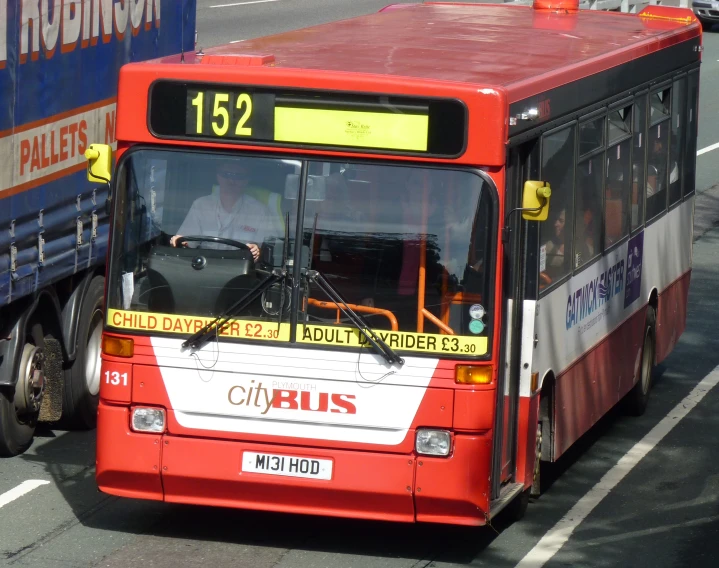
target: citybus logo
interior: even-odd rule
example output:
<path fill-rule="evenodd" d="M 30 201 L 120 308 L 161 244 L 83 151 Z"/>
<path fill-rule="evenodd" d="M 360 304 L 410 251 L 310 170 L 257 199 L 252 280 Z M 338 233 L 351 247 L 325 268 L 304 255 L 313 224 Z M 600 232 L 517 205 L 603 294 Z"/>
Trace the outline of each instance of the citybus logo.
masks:
<path fill-rule="evenodd" d="M 357 414 L 356 405 L 352 402 L 356 397 L 355 395 L 320 392 L 315 392 L 315 386 L 298 383 L 290 383 L 286 385 L 297 388 L 266 388 L 261 381 L 256 384 L 252 379 L 249 386 L 237 385 L 230 387 L 227 397 L 229 403 L 237 407 L 242 406 L 261 409 L 261 414 L 265 416 L 271 409 L 344 414 Z M 272 385 L 277 385 L 279 381 L 275 381 Z"/>

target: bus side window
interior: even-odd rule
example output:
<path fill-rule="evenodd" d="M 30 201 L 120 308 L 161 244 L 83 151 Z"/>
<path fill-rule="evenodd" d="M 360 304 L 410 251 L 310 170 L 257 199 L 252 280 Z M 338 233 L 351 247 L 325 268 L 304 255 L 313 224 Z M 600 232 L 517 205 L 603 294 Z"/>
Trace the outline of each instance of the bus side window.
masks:
<path fill-rule="evenodd" d="M 571 272 L 571 229 L 573 225 L 573 204 L 576 126 L 571 126 L 544 136 L 542 140 L 541 178 L 550 183 L 552 190 L 552 201 L 548 220 L 540 224 L 540 288 L 545 288 Z"/>
<path fill-rule="evenodd" d="M 693 193 L 695 189 L 696 174 L 697 144 L 697 116 L 698 102 L 699 72 L 697 70 L 688 74 L 687 103 L 684 110 L 685 122 L 687 125 L 684 161 L 683 182 L 683 196 L 685 197 Z"/>
<path fill-rule="evenodd" d="M 602 153 L 584 160 L 578 164 L 576 186 L 576 205 L 574 255 L 574 266 L 579 267 L 587 263 L 602 251 L 600 242 L 602 203 L 601 193 L 602 183 L 602 163 L 604 154 Z"/>
<path fill-rule="evenodd" d="M 646 182 L 646 217 L 648 221 L 664 212 L 667 206 L 667 186 L 669 177 L 668 166 L 669 151 L 668 153 L 669 131 L 671 127 L 669 110 L 670 88 L 650 94 L 650 120 L 652 124 L 649 130 L 648 137 L 647 177 Z"/>
<path fill-rule="evenodd" d="M 684 121 L 684 112 L 686 105 L 686 76 L 674 82 L 672 93 L 672 112 L 671 121 L 669 173 L 669 205 L 671 206 L 681 200 L 682 194 L 682 187 L 683 155 L 682 150 L 684 146 L 684 134 L 685 130 Z"/>
<path fill-rule="evenodd" d="M 666 121 L 650 127 L 649 136 L 648 160 L 646 187 L 646 219 L 649 220 L 666 211 L 667 195 L 667 169 L 668 153 L 667 148 L 669 125 Z"/>
<path fill-rule="evenodd" d="M 607 162 L 607 177 L 605 187 L 605 248 L 608 248 L 628 234 L 628 212 L 630 193 L 630 151 L 631 139 L 627 139 L 608 149 Z"/>
<path fill-rule="evenodd" d="M 605 248 L 610 247 L 628 234 L 629 206 L 631 182 L 630 177 L 630 160 L 632 119 L 631 114 L 632 106 L 614 110 L 609 113 L 609 146 L 607 152 L 607 172 L 605 186 Z"/>
<path fill-rule="evenodd" d="M 647 117 L 646 108 L 646 93 L 637 97 L 633 109 L 633 141 L 632 174 L 631 215 L 631 230 L 633 231 L 644 223 L 645 170 L 646 156 L 646 121 Z"/>
<path fill-rule="evenodd" d="M 605 164 L 605 140 L 606 116 L 602 116 L 582 122 L 579 127 L 579 140 L 580 154 L 576 172 L 575 187 L 575 198 L 576 208 L 574 232 L 574 254 L 573 261 L 574 269 L 582 266 L 601 253 L 602 205 L 603 180 Z"/>

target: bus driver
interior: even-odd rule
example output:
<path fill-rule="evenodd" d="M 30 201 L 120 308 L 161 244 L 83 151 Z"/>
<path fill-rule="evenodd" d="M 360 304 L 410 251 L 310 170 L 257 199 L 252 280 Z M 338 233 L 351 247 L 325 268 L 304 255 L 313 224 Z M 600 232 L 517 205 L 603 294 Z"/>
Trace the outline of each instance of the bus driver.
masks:
<path fill-rule="evenodd" d="M 259 259 L 261 242 L 270 237 L 281 237 L 284 233 L 280 195 L 272 192 L 249 185 L 249 171 L 247 166 L 238 160 L 225 160 L 220 163 L 216 174 L 218 186 L 213 187 L 212 193 L 196 199 L 193 203 L 177 234 L 170 239 L 171 246 L 177 246 L 177 240 L 182 236 L 197 236 L 220 237 L 240 241 L 248 246 L 254 260 Z M 201 242 L 202 248 L 223 249 L 232 249 L 232 245 L 210 242 Z M 189 246 L 188 242 L 182 246 Z"/>

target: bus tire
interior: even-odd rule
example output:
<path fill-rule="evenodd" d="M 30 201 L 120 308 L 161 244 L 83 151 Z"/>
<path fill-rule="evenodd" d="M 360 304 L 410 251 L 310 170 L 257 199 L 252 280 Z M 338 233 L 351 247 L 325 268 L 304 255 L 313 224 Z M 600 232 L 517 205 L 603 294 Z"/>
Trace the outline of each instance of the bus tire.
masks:
<path fill-rule="evenodd" d="M 88 430 L 96 427 L 99 397 L 102 331 L 104 318 L 103 300 L 104 290 L 104 277 L 98 276 L 91 280 L 81 306 L 77 335 L 77 354 L 75 360 L 64 372 L 63 409 L 61 424 L 64 428 L 76 430 Z"/>
<path fill-rule="evenodd" d="M 39 385 L 39 392 L 35 398 L 37 408 L 30 412 L 21 409 L 26 404 L 20 402 L 23 393 L 17 389 L 23 389 L 27 387 L 29 378 L 34 375 L 37 369 L 42 376 L 43 371 L 42 366 L 44 358 L 44 339 L 42 329 L 38 323 L 30 327 L 32 331 L 27 338 L 22 352 L 22 356 L 15 387 L 0 390 L 0 457 L 12 457 L 24 453 L 32 444 L 41 402 L 44 379 L 40 376 Z"/>
<path fill-rule="evenodd" d="M 523 491 L 512 500 L 500 513 L 505 521 L 513 523 L 522 520 L 524 517 L 529 504 L 531 488 Z"/>
<path fill-rule="evenodd" d="M 637 382 L 627 395 L 625 402 L 625 406 L 627 413 L 633 416 L 640 416 L 645 413 L 652 385 L 652 378 L 654 365 L 655 349 L 655 343 L 656 313 L 654 307 L 648 305 L 646 314 L 640 370 L 640 376 Z"/>
<path fill-rule="evenodd" d="M 542 467 L 541 456 L 543 429 L 542 421 L 539 421 L 537 425 L 537 430 L 535 442 L 535 457 L 533 471 L 533 482 L 529 492 L 531 498 L 538 498 L 543 491 L 541 473 Z"/>

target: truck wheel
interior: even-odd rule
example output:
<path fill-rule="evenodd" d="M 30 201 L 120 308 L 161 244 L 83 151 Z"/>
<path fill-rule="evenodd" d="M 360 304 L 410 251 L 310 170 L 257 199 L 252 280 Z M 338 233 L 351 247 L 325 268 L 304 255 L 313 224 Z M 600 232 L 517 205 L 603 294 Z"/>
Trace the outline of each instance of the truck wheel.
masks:
<path fill-rule="evenodd" d="M 80 309 L 77 342 L 77 352 L 76 359 L 64 373 L 63 409 L 62 426 L 70 429 L 93 429 L 96 425 L 100 383 L 101 347 L 104 313 L 103 305 L 104 277 L 98 276 L 91 281 Z"/>
<path fill-rule="evenodd" d="M 645 412 L 647 405 L 652 384 L 652 375 L 654 366 L 655 348 L 655 337 L 656 315 L 654 308 L 650 306 L 647 308 L 640 371 L 640 376 L 638 381 L 627 395 L 625 401 L 625 405 L 627 413 L 633 416 L 640 416 Z"/>
<path fill-rule="evenodd" d="M 44 371 L 44 341 L 41 327 L 37 324 L 32 327 L 34 340 L 29 338 L 23 349 L 15 388 L 0 392 L 0 457 L 12 457 L 23 453 L 31 446 L 39 413 L 45 384 Z"/>

